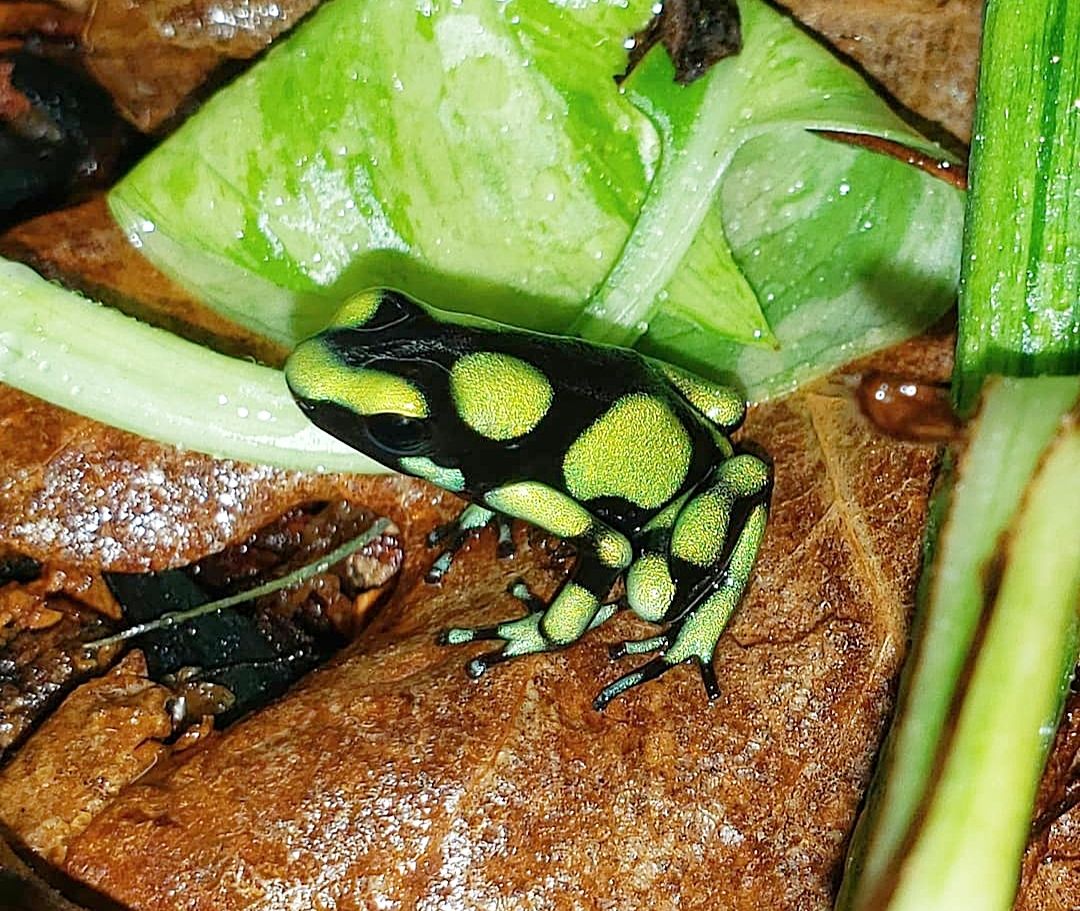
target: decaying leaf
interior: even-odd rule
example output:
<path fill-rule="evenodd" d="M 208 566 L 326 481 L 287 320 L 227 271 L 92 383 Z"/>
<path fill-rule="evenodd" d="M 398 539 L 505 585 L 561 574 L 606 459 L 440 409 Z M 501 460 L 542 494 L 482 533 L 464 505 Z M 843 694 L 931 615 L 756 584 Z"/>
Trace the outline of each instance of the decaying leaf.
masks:
<path fill-rule="evenodd" d="M 133 653 L 107 675 L 78 689 L 0 772 L 0 822 L 18 835 L 21 842 L 43 857 L 58 864 L 64 859 L 68 844 L 123 787 L 149 770 L 166 751 L 159 741 L 173 732 L 165 706 L 170 691 L 146 679 L 145 666 L 137 652 Z"/>
<path fill-rule="evenodd" d="M 893 97 L 932 126 L 939 125 L 964 142 L 970 139 L 983 0 L 860 0 L 846 3 L 835 0 L 781 0 L 782 4 L 811 29 L 826 37 L 837 49 L 846 54 L 886 87 Z"/>
<path fill-rule="evenodd" d="M 669 0 L 643 31 L 635 37 L 634 44 L 629 53 L 628 70 L 632 70 L 652 46 L 658 42 L 664 45 L 675 66 L 676 80 L 683 84 L 689 84 L 702 76 L 713 64 L 740 51 L 742 43 L 740 16 L 736 0 Z"/>
<path fill-rule="evenodd" d="M 275 37 L 294 26 L 319 0 L 222 0 L 96 0 L 85 31 L 89 69 L 113 95 L 120 110 L 141 130 L 154 131 L 170 120 L 220 66 L 230 60 L 247 59 L 264 49 Z"/>
<path fill-rule="evenodd" d="M 214 726 L 226 725 L 280 696 L 298 679 L 342 649 L 363 626 L 382 590 L 389 587 L 403 559 L 394 535 L 388 531 L 343 559 L 326 566 L 303 582 L 193 619 L 183 624 L 150 631 L 139 637 L 138 648 L 144 654 L 149 678 L 168 685 L 175 694 L 170 708 L 175 726 L 181 729 L 213 715 Z M 107 573 L 107 584 L 123 606 L 125 627 L 156 620 L 168 613 L 189 610 L 230 595 L 242 596 L 256 587 L 312 565 L 324 555 L 355 539 L 378 518 L 359 506 L 340 501 L 292 510 L 251 538 L 186 568 L 154 573 Z"/>
<path fill-rule="evenodd" d="M 440 589 L 419 582 L 402 588 L 366 638 L 347 658 L 309 678 L 286 699 L 229 730 L 151 784 L 129 786 L 67 847 L 66 871 L 136 908 L 172 908 L 181 883 L 190 908 L 277 906 L 302 894 L 362 907 L 381 897 L 404 906 L 450 897 L 473 907 L 510 895 L 529 896 L 535 908 L 586 902 L 617 884 L 622 907 L 660 907 L 679 894 L 686 907 L 819 907 L 827 904 L 832 876 L 870 764 L 902 646 L 935 448 L 882 439 L 858 411 L 852 380 L 842 378 L 756 412 L 745 433 L 776 458 L 777 483 L 772 522 L 754 587 L 717 657 L 725 695 L 710 706 L 690 668 L 623 699 L 601 717 L 587 704 L 600 684 L 618 673 L 607 661 L 603 644 L 640 630 L 624 618 L 567 653 L 511 663 L 474 684 L 463 675 L 464 652 L 437 647 L 434 634 L 447 624 L 489 621 L 515 609 L 504 588 L 519 573 L 547 592 L 557 581 L 542 550 L 521 538 L 519 557 L 505 564 L 495 560 L 490 536 L 471 549 Z M 743 884 L 754 882 L 753 904 Z"/>

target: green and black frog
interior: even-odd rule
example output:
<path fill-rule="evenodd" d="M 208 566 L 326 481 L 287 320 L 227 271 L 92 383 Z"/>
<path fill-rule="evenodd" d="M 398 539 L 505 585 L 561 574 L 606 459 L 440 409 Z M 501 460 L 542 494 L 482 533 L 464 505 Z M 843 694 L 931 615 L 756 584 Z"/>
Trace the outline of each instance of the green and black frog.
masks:
<path fill-rule="evenodd" d="M 502 646 L 467 662 L 472 677 L 509 658 L 568 647 L 611 616 L 622 604 L 609 600 L 615 582 L 624 574 L 627 605 L 643 619 L 666 627 L 658 636 L 617 646 L 613 657 L 657 653 L 649 661 L 605 687 L 593 703 L 600 709 L 621 693 L 685 661 L 696 661 L 710 699 L 719 693 L 712 664 L 713 651 L 748 582 L 765 529 L 771 484 L 770 466 L 753 454 L 735 452 L 729 437 L 745 417 L 745 402 L 735 391 L 625 349 L 518 329 L 432 309 L 391 290 L 376 290 L 351 297 L 326 330 L 299 345 L 288 360 L 285 373 L 294 397 L 313 422 L 349 445 L 396 470 L 425 479 L 471 501 L 455 522 L 434 532 L 429 541 L 445 548 L 433 565 L 430 578 L 443 576 L 467 535 L 493 521 L 499 524 L 501 546 L 509 544 L 508 519 L 518 517 L 577 545 L 576 569 L 546 605 L 520 584 L 511 589 L 529 608 L 526 614 L 489 627 L 448 629 L 441 638 L 449 645 L 492 639 Z"/>

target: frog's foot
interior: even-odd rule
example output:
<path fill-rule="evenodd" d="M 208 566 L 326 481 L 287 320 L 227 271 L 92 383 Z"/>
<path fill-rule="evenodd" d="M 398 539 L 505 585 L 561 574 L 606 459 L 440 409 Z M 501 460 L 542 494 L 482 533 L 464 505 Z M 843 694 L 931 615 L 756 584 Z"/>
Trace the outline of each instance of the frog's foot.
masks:
<path fill-rule="evenodd" d="M 504 643 L 500 649 L 478 656 L 467 663 L 467 671 L 471 677 L 479 677 L 491 666 L 519 656 L 562 649 L 575 643 L 587 632 L 609 619 L 620 607 L 619 601 L 603 604 L 595 593 L 572 580 L 564 584 L 550 604 L 546 605 L 520 580 L 510 585 L 510 593 L 524 602 L 530 611 L 527 615 L 490 626 L 471 628 L 453 628 L 440 635 L 440 643 L 447 645 L 457 645 L 480 641 L 500 641 Z M 611 580 L 605 576 L 602 583 L 609 588 Z"/>
<path fill-rule="evenodd" d="M 493 521 L 497 523 L 498 533 L 497 555 L 501 558 L 513 555 L 513 545 L 510 520 L 503 516 L 476 504 L 469 504 L 456 519 L 437 527 L 428 534 L 427 543 L 429 547 L 434 547 L 445 541 L 448 542 L 427 572 L 425 580 L 430 583 L 437 583 L 446 575 L 458 553 L 469 538 L 480 531 Z"/>
<path fill-rule="evenodd" d="M 615 698 L 633 687 L 658 678 L 675 665 L 665 661 L 664 656 L 677 637 L 677 630 L 673 628 L 667 632 L 641 640 L 627 640 L 609 647 L 609 657 L 614 661 L 630 655 L 646 654 L 650 652 L 661 652 L 656 657 L 640 667 L 624 675 L 603 689 L 594 700 L 593 705 L 597 711 L 601 711 Z"/>
<path fill-rule="evenodd" d="M 767 511 L 764 504 L 757 504 L 750 510 L 733 548 L 726 567 L 707 595 L 664 633 L 644 640 L 624 642 L 611 650 L 612 658 L 657 651 L 659 655 L 605 687 L 594 700 L 594 707 L 600 711 L 615 698 L 632 688 L 657 678 L 679 664 L 696 660 L 709 700 L 717 698 L 719 690 L 713 666 L 713 657 L 716 646 L 738 604 L 746 587 L 757 551 L 764 533 Z"/>
<path fill-rule="evenodd" d="M 477 678 L 492 666 L 522 655 L 533 654 L 551 650 L 558 647 L 542 633 L 541 626 L 545 607 L 543 606 L 524 617 L 489 626 L 472 628 L 453 628 L 446 631 L 439 638 L 442 645 L 457 645 L 480 641 L 504 641 L 502 648 L 475 657 L 467 663 L 466 670 L 470 677 Z"/>
<path fill-rule="evenodd" d="M 661 654 L 603 688 L 593 701 L 593 707 L 600 712 L 613 700 L 627 691 L 639 685 L 656 679 L 680 663 L 671 659 L 665 654 Z M 711 700 L 717 699 L 720 692 L 711 658 L 705 659 L 695 656 L 707 696 Z M 642 640 L 643 644 L 654 640 Z M 614 648 L 611 653 L 615 656 Z M 629 645 L 635 643 L 623 643 Z"/>
<path fill-rule="evenodd" d="M 536 598 L 538 605 L 525 617 L 485 627 L 448 629 L 439 637 L 440 645 L 457 645 L 480 641 L 504 641 L 504 645 L 499 649 L 479 655 L 467 663 L 466 670 L 470 677 L 479 678 L 491 667 L 522 655 L 534 654 L 562 649 L 573 643 L 561 643 L 553 641 L 545 635 L 542 626 L 546 606 Z M 594 629 L 614 615 L 620 606 L 617 602 L 601 605 L 588 625 L 587 630 Z M 520 581 L 511 587 L 511 593 L 523 600 L 522 595 L 512 590 L 516 587 L 524 588 L 526 597 L 536 599 Z"/>

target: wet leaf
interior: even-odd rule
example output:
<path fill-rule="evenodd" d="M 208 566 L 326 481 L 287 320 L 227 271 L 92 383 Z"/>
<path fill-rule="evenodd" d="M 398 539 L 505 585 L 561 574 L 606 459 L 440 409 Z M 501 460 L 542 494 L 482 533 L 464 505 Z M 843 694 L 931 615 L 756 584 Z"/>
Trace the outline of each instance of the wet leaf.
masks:
<path fill-rule="evenodd" d="M 656 896 L 681 894 L 683 907 L 814 908 L 826 905 L 843 833 L 852 819 L 889 700 L 891 678 L 901 656 L 935 448 L 885 440 L 863 418 L 846 377 L 754 412 L 745 435 L 775 455 L 777 478 L 772 521 L 754 585 L 717 658 L 724 696 L 710 706 L 691 667 L 629 696 L 599 716 L 588 705 L 597 688 L 619 672 L 607 662 L 604 645 L 635 630 L 625 617 L 569 652 L 511 663 L 473 684 L 462 671 L 467 652 L 438 647 L 434 634 L 447 625 L 490 621 L 515 610 L 504 588 L 518 573 L 546 592 L 560 577 L 541 548 L 519 536 L 520 555 L 506 564 L 495 560 L 493 534 L 474 546 L 440 589 L 421 583 L 400 594 L 356 652 L 268 709 L 235 726 L 153 787 L 131 786 L 70 847 L 67 871 L 138 909 L 165 908 L 183 881 L 193 907 L 241 908 L 256 894 L 271 902 L 302 891 L 342 905 L 385 901 L 411 907 L 444 898 L 471 907 L 487 906 L 506 888 L 546 908 L 586 902 L 618 880 L 623 907 L 655 907 Z M 238 850 L 219 851 L 227 832 L 248 833 Z M 148 823 L 166 812 L 170 826 Z"/>

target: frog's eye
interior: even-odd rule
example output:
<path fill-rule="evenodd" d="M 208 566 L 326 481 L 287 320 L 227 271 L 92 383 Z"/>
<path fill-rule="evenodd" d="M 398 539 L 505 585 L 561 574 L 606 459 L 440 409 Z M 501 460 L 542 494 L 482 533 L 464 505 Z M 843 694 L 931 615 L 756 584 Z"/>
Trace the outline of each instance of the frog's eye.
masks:
<path fill-rule="evenodd" d="M 400 456 L 416 455 L 425 452 L 429 446 L 431 431 L 429 422 L 423 419 L 394 414 L 379 414 L 368 417 L 366 421 L 368 433 L 372 441 L 380 448 L 389 453 Z"/>

